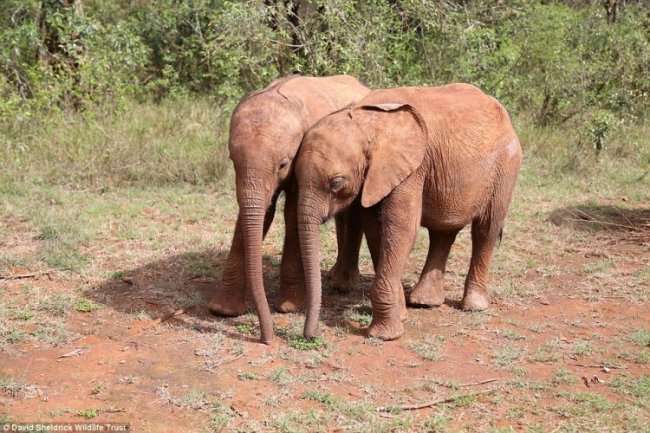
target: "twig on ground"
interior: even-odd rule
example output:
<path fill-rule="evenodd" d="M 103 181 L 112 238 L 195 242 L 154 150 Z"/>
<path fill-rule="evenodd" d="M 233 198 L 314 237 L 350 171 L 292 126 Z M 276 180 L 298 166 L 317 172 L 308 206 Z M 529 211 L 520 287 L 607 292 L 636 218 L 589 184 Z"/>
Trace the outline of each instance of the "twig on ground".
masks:
<path fill-rule="evenodd" d="M 376 410 L 378 412 L 389 412 L 393 410 L 417 410 L 432 407 L 442 403 L 452 402 L 461 398 L 475 397 L 475 396 L 487 394 L 491 393 L 497 390 L 499 388 L 492 388 L 492 389 L 474 392 L 473 393 L 461 394 L 453 396 L 449 396 L 440 398 L 420 404 L 410 405 L 386 406 L 377 407 Z"/>
<path fill-rule="evenodd" d="M 83 348 L 80 348 L 82 347 L 74 349 L 74 350 L 67 353 L 63 354 L 58 357 L 58 361 L 59 360 L 63 358 L 67 358 L 75 356 L 79 356 L 83 354 Z"/>
<path fill-rule="evenodd" d="M 158 325 L 163 322 L 168 320 L 174 317 L 184 314 L 184 310 L 183 309 L 179 309 L 169 313 L 165 314 L 158 318 L 154 320 L 153 321 L 151 325 L 146 327 L 145 329 L 148 329 Z"/>
<path fill-rule="evenodd" d="M 433 379 L 433 383 L 437 385 L 443 386 L 449 388 L 456 388 L 476 386 L 494 382 L 499 380 L 499 378 L 491 378 L 493 379 L 482 380 L 484 381 L 472 382 L 468 383 L 456 384 L 438 381 Z"/>
<path fill-rule="evenodd" d="M 588 364 L 572 363 L 565 361 L 563 362 L 568 365 L 582 367 L 587 368 L 616 369 L 624 369 L 628 368 L 624 366 L 617 366 L 609 365 L 604 363 L 598 364 Z"/>
<path fill-rule="evenodd" d="M 119 413 L 126 412 L 126 409 L 124 408 L 106 408 L 108 409 L 101 410 L 101 412 L 108 413 Z"/>
<path fill-rule="evenodd" d="M 55 270 L 51 269 L 49 270 L 23 274 L 11 275 L 0 275 L 0 280 L 13 280 L 20 279 L 37 278 L 44 275 L 49 275 L 55 271 Z"/>

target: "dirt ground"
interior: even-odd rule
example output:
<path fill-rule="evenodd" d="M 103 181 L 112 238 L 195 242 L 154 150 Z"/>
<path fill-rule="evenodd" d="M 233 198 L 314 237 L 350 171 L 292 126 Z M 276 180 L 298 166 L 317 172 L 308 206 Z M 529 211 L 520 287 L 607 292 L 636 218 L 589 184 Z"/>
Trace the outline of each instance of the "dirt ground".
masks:
<path fill-rule="evenodd" d="M 487 312 L 468 313 L 457 310 L 471 247 L 467 230 L 462 232 L 453 248 L 446 278 L 447 303 L 435 309 L 410 309 L 404 337 L 387 343 L 363 336 L 371 316 L 366 294 L 373 275 L 366 251 L 362 256 L 360 287 L 349 295 L 331 294 L 326 284 L 319 339 L 313 348 L 299 338 L 304 318 L 301 314 L 273 314 L 277 337 L 271 345 L 258 344 L 256 318 L 252 313 L 238 318 L 213 317 L 203 305 L 219 282 L 235 214 L 231 195 L 196 192 L 190 214 L 160 191 L 147 198 L 123 199 L 144 201 L 129 221 L 118 212 L 100 218 L 82 206 L 76 214 L 69 211 L 94 193 L 56 191 L 59 221 L 96 221 L 76 250 L 86 260 L 79 270 L 59 270 L 43 253 L 43 226 L 16 204 L 6 206 L 0 218 L 0 244 L 5 258 L 0 283 L 2 344 L 0 354 L 0 422 L 128 422 L 132 431 L 170 432 L 187 431 L 495 431 L 638 431 L 649 432 L 650 418 L 650 206 L 644 202 L 606 200 L 577 207 L 520 192 L 511 212 L 506 238 L 496 252 L 492 270 L 492 305 Z M 282 226 L 276 223 L 266 243 L 265 281 L 272 302 L 277 278 Z M 403 280 L 407 291 L 413 285 L 426 253 L 427 239 L 421 235 Z M 333 231 L 324 232 L 324 272 L 335 260 Z M 120 201 L 109 195 L 104 202 Z"/>

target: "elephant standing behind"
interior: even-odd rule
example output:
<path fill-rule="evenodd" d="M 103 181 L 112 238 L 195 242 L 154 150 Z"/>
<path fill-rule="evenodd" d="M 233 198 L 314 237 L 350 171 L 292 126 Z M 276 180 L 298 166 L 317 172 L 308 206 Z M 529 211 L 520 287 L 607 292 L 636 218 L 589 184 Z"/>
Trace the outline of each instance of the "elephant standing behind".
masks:
<path fill-rule="evenodd" d="M 304 332 L 305 338 L 312 338 L 316 329 L 321 299 L 318 226 L 325 220 L 350 206 L 359 204 L 366 209 L 366 238 L 378 251 L 376 276 L 370 290 L 373 318 L 367 334 L 386 340 L 398 338 L 405 331 L 402 322 L 406 309 L 401 280 L 404 266 L 421 225 L 429 229 L 431 245 L 421 280 L 410 295 L 411 304 L 437 304 L 444 298 L 442 277 L 449 252 L 457 234 L 464 226 L 471 224 L 472 256 L 461 307 L 467 310 L 482 310 L 488 307 L 487 278 L 493 247 L 500 236 L 522 157 L 520 145 L 507 112 L 496 100 L 470 85 L 454 84 L 441 87 L 376 90 L 354 105 L 325 117 L 306 134 L 297 157 L 295 172 L 299 187 L 298 214 L 299 237 L 307 288 L 308 306 Z"/>
<path fill-rule="evenodd" d="M 272 321 L 263 285 L 262 270 L 262 241 L 272 223 L 278 194 L 284 190 L 286 195 L 285 216 L 286 232 L 280 275 L 280 291 L 275 305 L 281 312 L 291 312 L 302 308 L 305 302 L 304 276 L 299 249 L 296 219 L 297 189 L 293 177 L 293 161 L 305 132 L 322 117 L 363 98 L 370 90 L 353 77 L 341 75 L 323 78 L 292 76 L 277 80 L 264 89 L 246 96 L 235 109 L 231 119 L 229 141 L 230 156 L 235 168 L 237 197 L 239 212 L 232 244 L 224 270 L 220 289 L 214 294 L 208 305 L 209 309 L 218 315 L 231 316 L 241 315 L 246 312 L 245 292 L 247 283 L 252 295 L 261 326 L 261 341 L 269 343 L 273 335 Z M 359 228 L 337 227 L 340 249 L 332 277 L 334 284 L 348 291 L 358 278 L 358 253 L 362 235 Z M 347 234 L 351 239 L 339 239 Z"/>

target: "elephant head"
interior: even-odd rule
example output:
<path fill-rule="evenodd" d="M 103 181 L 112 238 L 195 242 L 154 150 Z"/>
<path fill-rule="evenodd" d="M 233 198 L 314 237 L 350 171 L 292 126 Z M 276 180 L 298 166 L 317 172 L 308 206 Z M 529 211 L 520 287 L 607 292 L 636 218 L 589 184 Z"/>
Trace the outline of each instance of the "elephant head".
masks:
<path fill-rule="evenodd" d="M 402 103 L 357 105 L 334 113 L 324 118 L 305 135 L 296 162 L 295 172 L 299 187 L 298 212 L 299 237 L 305 275 L 308 304 L 304 332 L 305 338 L 312 338 L 316 330 L 321 301 L 320 258 L 319 245 L 319 225 L 357 200 L 366 208 L 374 206 L 420 166 L 427 151 L 427 129 L 422 118 L 412 106 Z"/>

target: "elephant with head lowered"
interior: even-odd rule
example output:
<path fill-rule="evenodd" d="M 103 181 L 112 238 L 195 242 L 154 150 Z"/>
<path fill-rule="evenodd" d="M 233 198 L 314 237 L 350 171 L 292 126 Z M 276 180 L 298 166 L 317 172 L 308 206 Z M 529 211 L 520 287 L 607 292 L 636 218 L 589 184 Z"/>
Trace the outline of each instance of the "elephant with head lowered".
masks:
<path fill-rule="evenodd" d="M 353 77 L 342 75 L 329 77 L 313 77 L 291 76 L 277 80 L 264 89 L 246 96 L 235 109 L 231 117 L 229 141 L 230 156 L 235 168 L 237 198 L 239 209 L 232 245 L 225 265 L 220 288 L 208 303 L 208 307 L 215 315 L 236 316 L 246 313 L 245 291 L 248 284 L 260 322 L 262 342 L 270 342 L 273 335 L 272 320 L 263 285 L 262 270 L 262 241 L 274 218 L 276 201 L 280 192 L 284 190 L 286 197 L 284 213 L 286 230 L 280 273 L 280 292 L 276 300 L 276 308 L 283 313 L 295 311 L 305 306 L 304 277 L 299 249 L 296 216 L 297 192 L 293 174 L 293 161 L 305 132 L 322 117 L 363 98 L 370 90 Z M 361 228 L 346 224 L 336 224 L 339 241 L 339 256 L 331 274 L 331 285 L 343 291 L 351 290 L 358 277 L 358 254 L 362 235 Z M 345 217 L 340 217 L 338 223 L 345 223 Z"/>
<path fill-rule="evenodd" d="M 296 162 L 295 172 L 298 185 L 298 222 L 300 246 L 305 274 L 308 304 L 304 332 L 305 338 L 312 338 L 316 332 L 321 300 L 321 288 L 318 231 L 321 223 L 352 205 L 364 207 L 364 230 L 369 244 L 374 243 L 376 274 L 369 292 L 374 314 L 367 334 L 387 341 L 402 336 L 406 302 L 401 280 L 404 267 L 421 225 L 428 229 L 431 243 L 421 279 L 409 296 L 409 303 L 419 305 L 439 305 L 444 298 L 442 277 L 449 252 L 457 234 L 466 225 L 471 224 L 472 254 L 461 305 L 464 310 L 485 310 L 489 304 L 487 286 L 489 265 L 495 244 L 500 237 L 522 157 L 520 145 L 508 114 L 500 103 L 473 86 L 465 84 L 453 84 L 441 87 L 384 89 L 374 91 L 355 104 L 323 118 L 305 135 Z"/>

